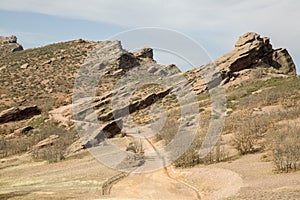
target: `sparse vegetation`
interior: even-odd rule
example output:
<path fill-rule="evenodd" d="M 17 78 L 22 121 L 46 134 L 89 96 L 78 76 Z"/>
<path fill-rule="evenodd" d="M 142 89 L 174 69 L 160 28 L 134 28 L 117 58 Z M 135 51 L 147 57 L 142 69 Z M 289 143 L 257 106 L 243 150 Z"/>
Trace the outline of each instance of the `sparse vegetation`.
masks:
<path fill-rule="evenodd" d="M 263 146 L 258 142 L 264 135 L 264 134 L 267 130 L 269 121 L 267 117 L 261 116 L 255 116 L 257 117 L 252 116 L 250 112 L 248 111 L 243 110 L 237 115 L 235 115 L 235 119 L 233 123 L 234 139 L 234 144 L 237 149 L 243 155 L 248 153 L 252 153 L 263 149 Z"/>
<path fill-rule="evenodd" d="M 300 128 L 298 124 L 294 123 L 293 124 L 289 124 L 276 129 L 272 131 L 272 134 L 269 139 L 271 144 L 271 148 L 274 161 L 275 168 L 277 171 L 288 172 L 292 170 L 296 171 L 300 169 Z"/>

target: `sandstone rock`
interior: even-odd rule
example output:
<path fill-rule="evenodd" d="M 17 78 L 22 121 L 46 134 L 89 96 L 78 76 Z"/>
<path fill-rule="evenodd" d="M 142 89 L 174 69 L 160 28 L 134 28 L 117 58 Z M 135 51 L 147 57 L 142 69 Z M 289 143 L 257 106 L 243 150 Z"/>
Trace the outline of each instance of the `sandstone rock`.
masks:
<path fill-rule="evenodd" d="M 41 65 L 45 65 L 53 63 L 52 62 L 51 58 L 50 60 L 48 60 L 42 63 Z"/>
<path fill-rule="evenodd" d="M 157 101 L 158 100 L 163 98 L 168 95 L 171 91 L 173 89 L 169 88 L 162 91 L 155 93 L 150 94 L 144 98 L 140 100 L 134 102 L 122 108 L 115 110 L 112 111 L 99 116 L 98 119 L 101 121 L 107 121 L 120 118 L 132 113 L 138 110 L 143 109 L 151 105 Z"/>
<path fill-rule="evenodd" d="M 15 136 L 16 135 L 20 135 L 25 133 L 33 129 L 33 127 L 31 126 L 27 126 L 20 128 L 14 131 Z"/>
<path fill-rule="evenodd" d="M 296 74 L 296 67 L 293 61 L 291 56 L 289 54 L 287 50 L 288 49 L 282 48 L 275 50 L 272 55 L 272 66 L 277 69 L 281 72 L 285 74 Z"/>
<path fill-rule="evenodd" d="M 253 33 L 247 33 L 239 38 L 235 45 L 235 49 L 222 57 L 216 60 L 215 63 L 220 71 L 224 74 L 231 75 L 236 72 L 249 68 L 253 67 L 258 61 L 263 59 L 267 61 L 266 57 L 270 57 L 273 51 L 272 47 L 269 43 L 269 40 L 265 38 L 265 39 L 261 38 L 259 34 Z"/>
<path fill-rule="evenodd" d="M 115 136 L 115 135 L 120 133 L 123 127 L 123 125 L 122 120 L 116 120 L 118 121 L 113 121 L 105 125 L 102 129 L 102 130 L 107 138 L 111 138 Z"/>
<path fill-rule="evenodd" d="M 52 135 L 47 138 L 41 141 L 37 144 L 35 145 L 33 149 L 39 149 L 43 148 L 47 146 L 53 145 L 59 138 L 59 136 L 57 135 Z"/>
<path fill-rule="evenodd" d="M 0 36 L 0 56 L 5 56 L 13 52 L 19 51 L 23 50 L 23 47 L 19 44 L 17 42 L 17 37 L 15 36 L 4 37 Z"/>
<path fill-rule="evenodd" d="M 23 69 L 27 69 L 29 66 L 29 64 L 27 63 L 24 64 L 20 66 L 22 67 L 19 68 Z"/>
<path fill-rule="evenodd" d="M 0 36 L 0 44 L 6 44 L 13 43 L 17 43 L 17 37 L 13 35 L 12 36 L 4 37 Z"/>
<path fill-rule="evenodd" d="M 260 38 L 260 34 L 259 36 L 258 34 L 253 32 L 248 32 L 250 33 L 247 33 L 240 37 L 239 38 L 235 45 L 235 47 L 240 47 L 246 44 L 247 43 L 251 43 L 255 40 L 258 40 Z"/>
<path fill-rule="evenodd" d="M 153 49 L 148 47 L 146 47 L 142 48 L 142 49 L 138 51 L 133 53 L 134 56 L 138 58 L 146 58 L 153 59 Z"/>
<path fill-rule="evenodd" d="M 40 109 L 35 105 L 34 106 L 20 107 L 13 107 L 9 109 L 5 110 L 0 113 L 0 124 L 12 121 L 16 121 L 30 118 L 41 113 Z"/>
<path fill-rule="evenodd" d="M 125 53 L 121 55 L 117 60 L 118 65 L 120 69 L 129 69 L 133 68 L 140 65 L 139 64 L 139 63 L 135 57 L 130 53 Z"/>
<path fill-rule="evenodd" d="M 192 70 L 186 73 L 188 78 L 192 83 L 195 89 L 198 93 L 205 91 L 212 86 L 214 87 L 220 83 L 224 84 L 235 81 L 237 77 L 243 74 L 242 71 L 259 68 L 273 68 L 275 72 L 280 73 L 286 74 L 295 75 L 296 73 L 295 65 L 291 57 L 286 49 L 276 49 L 275 51 L 270 43 L 270 39 L 266 37 L 262 38 L 259 34 L 251 32 L 245 34 L 239 38 L 235 45 L 235 49 L 216 60 L 214 63 L 202 66 L 198 68 Z M 203 80 L 201 75 L 205 74 L 209 80 Z M 221 83 L 218 79 L 222 79 Z M 215 68 L 216 70 L 211 69 Z M 249 73 L 252 71 L 248 71 Z"/>

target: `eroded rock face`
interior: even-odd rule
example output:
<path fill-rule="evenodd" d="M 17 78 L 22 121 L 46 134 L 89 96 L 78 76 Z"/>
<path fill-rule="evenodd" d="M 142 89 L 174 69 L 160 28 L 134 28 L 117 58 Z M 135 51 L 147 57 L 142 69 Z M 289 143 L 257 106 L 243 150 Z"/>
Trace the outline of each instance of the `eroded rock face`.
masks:
<path fill-rule="evenodd" d="M 13 52 L 19 51 L 23 50 L 23 47 L 19 44 L 17 42 L 17 37 L 15 36 L 4 37 L 0 36 L 0 56 L 5 56 Z"/>
<path fill-rule="evenodd" d="M 140 67 L 146 67 L 147 73 L 154 74 L 158 74 L 164 77 L 170 77 L 181 72 L 169 69 L 177 68 L 175 65 L 163 66 L 157 64 L 153 59 L 153 50 L 150 48 L 145 48 L 133 53 L 128 52 L 122 49 L 120 41 L 114 41 L 112 42 L 102 42 L 97 53 L 107 57 L 112 64 L 109 65 L 99 64 L 99 73 L 101 74 L 102 88 L 106 89 L 97 97 L 91 106 L 76 112 L 79 120 L 89 123 L 93 121 L 93 112 L 95 111 L 97 118 L 104 126 L 99 130 L 95 132 L 88 142 L 92 146 L 103 140 L 103 137 L 111 138 L 122 132 L 122 119 L 135 112 L 153 105 L 155 102 L 164 98 L 179 88 L 184 88 L 185 84 L 180 82 L 173 88 L 166 88 L 159 91 L 146 93 L 143 97 L 125 104 L 117 108 L 108 109 L 108 105 L 112 102 L 113 90 L 117 91 L 121 100 L 126 98 L 131 95 L 124 89 L 135 83 L 126 82 L 118 88 L 114 86 L 124 74 L 131 72 Z M 186 77 L 193 86 L 193 90 L 198 94 L 202 93 L 221 84 L 225 84 L 230 81 L 239 76 L 243 76 L 249 70 L 257 68 L 273 68 L 277 73 L 291 74 L 295 74 L 295 66 L 292 59 L 286 49 L 273 49 L 269 38 L 263 37 L 256 33 L 250 32 L 240 37 L 235 44 L 235 49 L 226 54 L 214 62 L 192 70 L 185 73 Z M 207 76 L 205 80 L 200 76 L 204 74 Z M 175 74 L 166 74 L 172 70 Z M 96 60 L 99 57 L 95 56 Z"/>
<path fill-rule="evenodd" d="M 295 74 L 295 66 L 289 54 L 286 49 L 276 49 L 275 51 L 270 43 L 270 39 L 266 37 L 262 38 L 259 34 L 251 32 L 247 33 L 239 38 L 235 45 L 235 49 L 222 57 L 216 60 L 215 63 L 220 70 L 227 75 L 231 75 L 236 72 L 246 69 L 257 67 L 256 65 L 257 63 L 264 64 L 269 67 L 278 70 L 278 72 L 288 74 Z"/>
<path fill-rule="evenodd" d="M 20 107 L 13 107 L 3 111 L 0 114 L 0 124 L 12 121 L 16 121 L 33 117 L 35 115 L 41 114 L 41 112 L 39 108 L 35 105 L 34 106 Z"/>
<path fill-rule="evenodd" d="M 270 39 L 266 37 L 262 37 L 258 34 L 253 32 L 249 32 L 240 37 L 235 44 L 235 48 L 230 52 L 215 61 L 211 64 L 205 65 L 190 71 L 186 73 L 189 79 L 192 83 L 198 93 L 200 93 L 208 89 L 207 84 L 210 83 L 205 80 L 201 80 L 201 74 L 206 74 L 211 73 L 207 76 L 211 77 L 212 82 L 218 78 L 216 71 L 220 71 L 219 75 L 223 81 L 222 80 L 222 84 L 225 84 L 239 76 L 243 70 L 256 69 L 256 68 L 273 69 L 274 73 L 277 73 L 289 75 L 296 75 L 296 68 L 294 63 L 291 57 L 286 49 L 282 48 L 278 49 L 274 49 L 270 43 Z M 208 70 L 213 67 L 217 70 Z"/>
<path fill-rule="evenodd" d="M 279 69 L 282 73 L 287 74 L 296 74 L 296 67 L 293 61 L 291 56 L 289 54 L 287 50 L 288 49 L 282 48 L 275 50 L 272 55 L 272 66 L 275 68 Z"/>

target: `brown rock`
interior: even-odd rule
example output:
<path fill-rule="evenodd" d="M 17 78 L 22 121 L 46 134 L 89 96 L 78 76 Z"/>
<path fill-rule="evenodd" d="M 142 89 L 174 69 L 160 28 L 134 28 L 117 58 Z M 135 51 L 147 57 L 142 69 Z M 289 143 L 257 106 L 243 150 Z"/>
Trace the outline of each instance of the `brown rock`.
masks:
<path fill-rule="evenodd" d="M 17 37 L 15 36 L 4 37 L 0 36 L 0 56 L 5 56 L 13 52 L 19 51 L 23 50 L 23 47 L 19 44 L 17 42 Z"/>
<path fill-rule="evenodd" d="M 28 65 L 30 64 L 26 63 L 24 64 L 19 68 L 24 69 L 26 69 L 30 66 Z"/>
<path fill-rule="evenodd" d="M 287 50 L 288 49 L 282 48 L 275 50 L 272 55 L 272 66 L 277 69 L 281 72 L 285 74 L 290 74 L 295 75 L 296 73 L 296 67 L 291 56 L 289 54 Z"/>
<path fill-rule="evenodd" d="M 261 38 L 260 35 L 250 32 L 252 33 L 247 33 L 239 38 L 235 45 L 235 49 L 232 51 L 226 54 L 222 57 L 216 60 L 215 63 L 220 71 L 224 74 L 231 75 L 235 72 L 241 71 L 241 70 L 254 67 L 257 62 L 262 59 L 269 60 L 265 58 L 268 57 L 272 54 L 273 50 L 268 38 Z"/>
<path fill-rule="evenodd" d="M 122 108 L 108 112 L 103 115 L 101 115 L 97 118 L 101 121 L 109 121 L 115 119 L 113 118 L 118 119 L 134 112 L 138 110 L 143 109 L 151 105 L 157 101 L 158 100 L 163 98 L 168 95 L 171 91 L 173 89 L 169 88 L 168 89 L 155 93 L 150 94 L 144 98 L 140 100 L 134 102 Z"/>
<path fill-rule="evenodd" d="M 270 68 L 275 70 L 269 70 L 275 73 L 280 73 L 292 75 L 296 75 L 296 70 L 294 62 L 286 49 L 273 49 L 269 38 L 265 37 L 263 38 L 258 34 L 251 32 L 239 37 L 239 38 L 235 45 L 235 49 L 210 64 L 205 65 L 189 71 L 185 73 L 186 76 L 193 86 L 197 94 L 207 91 L 207 90 L 220 84 L 226 84 L 230 82 L 234 82 L 239 77 L 248 75 L 258 69 L 265 69 Z M 204 74 L 207 78 L 207 80 L 202 79 Z"/>
<path fill-rule="evenodd" d="M 115 136 L 115 135 L 120 133 L 123 127 L 123 125 L 122 120 L 116 120 L 118 121 L 113 121 L 105 125 L 102 129 L 102 130 L 107 138 L 111 138 Z"/>
<path fill-rule="evenodd" d="M 254 40 L 258 40 L 260 37 L 260 35 L 256 33 L 252 32 L 248 32 L 250 33 L 247 33 L 240 37 L 239 38 L 235 45 L 235 47 L 239 47 L 243 46 L 248 43 L 252 43 Z"/>
<path fill-rule="evenodd" d="M 52 135 L 47 138 L 41 141 L 33 147 L 35 148 L 33 149 L 39 149 L 44 148 L 44 147 L 53 145 L 59 138 L 59 136 L 57 135 Z"/>
<path fill-rule="evenodd" d="M 146 47 L 142 48 L 142 49 L 138 51 L 133 53 L 135 57 L 142 58 L 146 58 L 153 59 L 153 49 L 148 47 Z"/>
<path fill-rule="evenodd" d="M 6 44 L 13 43 L 17 43 L 17 37 L 13 35 L 12 36 L 4 37 L 0 36 L 0 44 Z"/>
<path fill-rule="evenodd" d="M 118 65 L 120 69 L 129 69 L 133 68 L 140 65 L 139 64 L 139 63 L 135 57 L 130 53 L 125 53 L 121 55 L 117 60 Z"/>
<path fill-rule="evenodd" d="M 0 124 L 12 121 L 16 121 L 30 118 L 41 113 L 40 109 L 35 105 L 33 106 L 22 107 L 18 108 L 19 107 L 13 107 L 9 109 L 5 110 L 0 113 Z"/>
<path fill-rule="evenodd" d="M 20 135 L 25 133 L 33 129 L 33 127 L 31 126 L 26 126 L 21 128 L 20 128 L 14 131 L 15 135 Z"/>

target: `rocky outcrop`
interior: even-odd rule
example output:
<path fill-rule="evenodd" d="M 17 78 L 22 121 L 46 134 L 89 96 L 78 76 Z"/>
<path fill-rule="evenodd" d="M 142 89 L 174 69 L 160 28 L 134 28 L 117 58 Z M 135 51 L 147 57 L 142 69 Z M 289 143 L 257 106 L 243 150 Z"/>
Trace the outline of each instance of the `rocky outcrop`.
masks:
<path fill-rule="evenodd" d="M 158 100 L 163 98 L 169 94 L 170 94 L 171 90 L 169 87 L 168 89 L 155 93 L 150 94 L 144 98 L 140 100 L 135 101 L 124 107 L 119 109 L 117 109 L 99 116 L 98 119 L 101 121 L 107 121 L 120 118 L 132 113 L 137 112 L 135 111 L 140 110 L 152 105 L 154 103 Z"/>
<path fill-rule="evenodd" d="M 292 58 L 288 52 L 287 49 L 283 48 L 282 48 L 275 50 L 272 54 L 272 60 L 271 58 L 272 66 L 275 68 L 281 71 L 282 73 L 287 74 L 296 74 L 296 67 L 292 59 Z"/>
<path fill-rule="evenodd" d="M 273 49 L 270 43 L 270 39 L 266 37 L 262 38 L 259 34 L 251 32 L 245 34 L 239 38 L 235 45 L 235 49 L 214 62 L 223 75 L 223 77 L 230 77 L 241 70 L 258 67 L 262 66 L 276 69 L 280 73 L 291 74 L 295 74 L 295 66 L 289 54 L 286 49 Z"/>
<path fill-rule="evenodd" d="M 274 73 L 289 75 L 296 75 L 296 67 L 291 57 L 286 49 L 282 48 L 278 49 L 274 49 L 270 43 L 270 39 L 266 37 L 262 37 L 258 34 L 253 32 L 249 32 L 240 37 L 235 44 L 235 49 L 210 64 L 202 66 L 187 72 L 186 73 L 188 79 L 193 85 L 196 92 L 201 93 L 205 91 L 209 88 L 213 87 L 219 84 L 225 84 L 236 79 L 237 77 L 246 75 L 244 74 L 247 69 L 250 74 L 251 70 L 255 70 L 261 68 L 271 71 Z M 207 80 L 203 79 L 202 75 L 207 75 Z"/>
<path fill-rule="evenodd" d="M 12 121 L 16 121 L 30 118 L 34 116 L 35 115 L 41 114 L 41 112 L 39 108 L 35 105 L 34 106 L 20 107 L 13 107 L 3 111 L 0 114 L 0 124 Z"/>
<path fill-rule="evenodd" d="M 75 116 L 76 120 L 86 123 L 94 123 L 96 113 L 97 120 L 104 124 L 100 130 L 95 131 L 85 142 L 84 147 L 88 147 L 96 145 L 105 138 L 110 138 L 122 132 L 122 120 L 129 115 L 146 108 L 152 105 L 159 100 L 163 99 L 170 94 L 180 88 L 185 88 L 185 82 L 180 82 L 172 88 L 165 88 L 158 91 L 151 91 L 138 97 L 128 93 L 125 89 L 130 87 L 135 84 L 139 85 L 143 80 L 136 81 L 130 81 L 120 85 L 115 85 L 121 76 L 140 68 L 145 67 L 148 74 L 159 75 L 164 78 L 175 76 L 180 72 L 175 65 L 162 66 L 157 64 L 153 59 L 153 50 L 150 48 L 145 48 L 133 53 L 128 52 L 122 49 L 120 41 L 115 41 L 111 42 L 103 42 L 97 51 L 101 58 L 107 58 L 110 64 L 108 65 L 101 63 L 97 65 L 101 79 L 101 96 L 96 98 L 92 105 L 83 109 L 77 110 Z M 188 80 L 192 83 L 194 91 L 199 94 L 204 92 L 211 88 L 213 88 L 220 84 L 225 84 L 239 76 L 243 76 L 247 70 L 259 68 L 263 67 L 273 69 L 276 73 L 295 74 L 295 66 L 286 49 L 273 49 L 269 39 L 252 32 L 250 32 L 240 37 L 236 43 L 234 50 L 218 59 L 213 63 L 192 70 L 185 73 Z M 111 108 L 110 104 L 117 105 L 118 102 L 112 102 L 113 97 L 116 93 L 119 98 L 118 101 L 124 101 L 124 104 L 120 104 L 118 108 Z M 94 56 L 92 62 L 94 67 L 97 62 L 97 56 Z M 201 79 L 202 74 L 207 75 L 206 80 Z M 129 96 L 132 101 L 125 101 Z M 95 71 L 91 70 L 92 74 Z M 217 70 L 214 69 L 216 65 Z"/>
<path fill-rule="evenodd" d="M 153 49 L 148 47 L 146 47 L 142 48 L 142 49 L 138 51 L 133 53 L 135 57 L 139 58 L 143 58 L 141 59 L 146 58 L 154 60 L 153 59 Z"/>
<path fill-rule="evenodd" d="M 17 37 L 15 36 L 4 37 L 0 36 L 0 56 L 5 56 L 13 52 L 19 51 L 23 50 L 23 47 L 19 44 L 17 42 Z"/>

